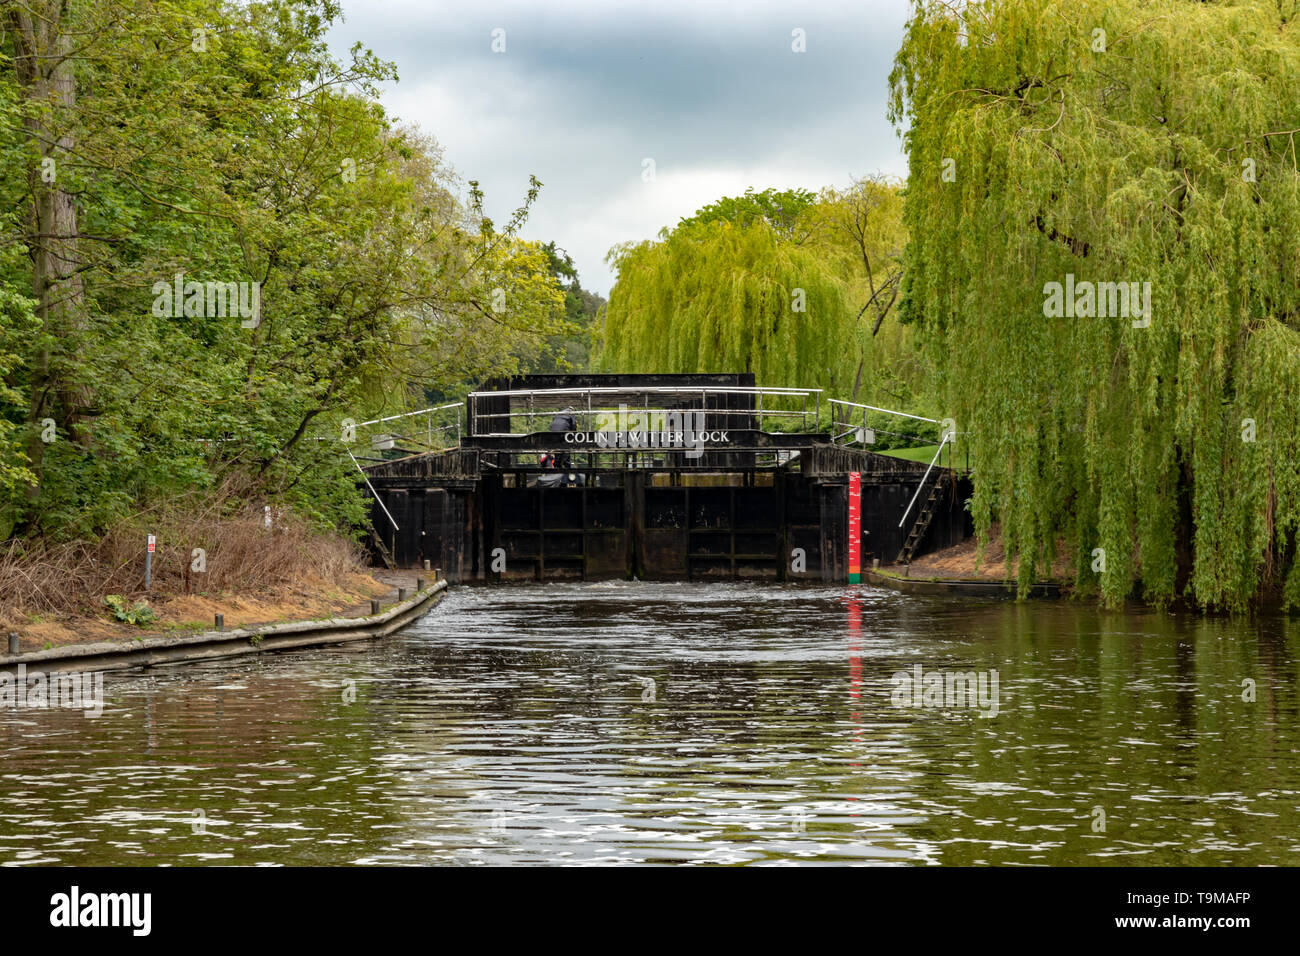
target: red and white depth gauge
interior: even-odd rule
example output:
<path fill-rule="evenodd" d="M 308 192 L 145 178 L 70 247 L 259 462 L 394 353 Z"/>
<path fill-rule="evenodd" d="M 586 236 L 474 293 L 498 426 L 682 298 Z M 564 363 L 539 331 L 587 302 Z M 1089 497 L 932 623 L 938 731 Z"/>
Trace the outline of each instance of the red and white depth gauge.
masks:
<path fill-rule="evenodd" d="M 848 513 L 848 583 L 861 583 L 861 557 L 860 548 L 861 526 L 861 473 L 852 471 L 849 475 Z"/>

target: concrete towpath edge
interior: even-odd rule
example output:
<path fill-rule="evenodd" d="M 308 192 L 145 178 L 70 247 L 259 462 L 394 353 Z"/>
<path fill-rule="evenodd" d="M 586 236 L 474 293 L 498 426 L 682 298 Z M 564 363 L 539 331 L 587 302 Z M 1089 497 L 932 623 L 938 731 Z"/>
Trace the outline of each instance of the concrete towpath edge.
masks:
<path fill-rule="evenodd" d="M 27 673 L 46 672 L 115 670 L 166 663 L 210 659 L 379 638 L 399 630 L 420 617 L 443 599 L 448 585 L 444 578 L 378 614 L 364 617 L 284 622 L 254 627 L 204 631 L 198 634 L 144 638 L 133 642 L 104 642 L 0 655 L 0 673 L 12 673 L 23 664 Z"/>

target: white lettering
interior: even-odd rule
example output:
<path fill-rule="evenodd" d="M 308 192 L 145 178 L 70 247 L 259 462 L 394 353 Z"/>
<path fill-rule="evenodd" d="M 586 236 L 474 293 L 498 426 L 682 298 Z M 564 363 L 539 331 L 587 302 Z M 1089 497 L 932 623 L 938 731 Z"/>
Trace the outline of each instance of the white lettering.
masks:
<path fill-rule="evenodd" d="M 151 913 L 152 895 L 148 893 L 95 893 L 82 894 L 78 886 L 73 885 L 69 893 L 54 894 L 51 898 L 50 926 L 65 928 L 90 927 L 130 927 L 137 938 L 151 934 Z"/>

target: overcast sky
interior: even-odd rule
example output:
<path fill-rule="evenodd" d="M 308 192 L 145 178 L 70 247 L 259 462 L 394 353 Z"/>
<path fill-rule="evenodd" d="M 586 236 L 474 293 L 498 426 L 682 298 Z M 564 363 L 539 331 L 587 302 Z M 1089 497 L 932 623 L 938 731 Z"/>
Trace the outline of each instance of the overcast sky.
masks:
<path fill-rule="evenodd" d="M 614 278 L 603 258 L 614 243 L 649 237 L 718 197 L 767 188 L 845 186 L 854 175 L 881 172 L 902 176 L 907 171 L 899 140 L 886 118 L 887 79 L 909 9 L 906 0 L 808 0 L 804 2 L 684 0 L 517 0 L 343 0 L 345 19 L 331 35 L 339 54 L 357 40 L 397 66 L 400 82 L 387 86 L 383 98 L 389 112 L 435 136 L 462 180 L 477 179 L 486 192 L 487 213 L 500 223 L 522 202 L 531 172 L 545 184 L 523 236 L 556 242 L 574 257 L 583 285 L 607 295 Z M 793 52 L 795 29 L 802 30 L 806 52 Z M 644 181 L 645 160 L 654 160 L 654 180 Z"/>

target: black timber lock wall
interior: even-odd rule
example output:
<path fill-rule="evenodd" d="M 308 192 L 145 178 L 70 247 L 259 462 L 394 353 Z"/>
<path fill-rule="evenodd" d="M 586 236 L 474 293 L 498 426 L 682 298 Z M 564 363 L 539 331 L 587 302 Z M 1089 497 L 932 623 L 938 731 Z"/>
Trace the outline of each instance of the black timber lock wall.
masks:
<path fill-rule="evenodd" d="M 380 480 L 376 488 L 400 530 L 396 530 L 377 503 L 372 508 L 372 523 L 395 566 L 420 567 L 425 559 L 451 580 L 650 579 L 749 578 L 838 582 L 847 580 L 848 478 L 807 478 L 794 471 L 742 472 L 713 478 L 727 484 L 673 483 L 672 474 L 630 469 L 587 477 L 588 484 L 575 487 L 529 487 L 525 475 L 485 474 L 470 486 L 453 488 L 385 487 Z M 886 564 L 896 560 L 909 528 L 897 526 L 918 484 L 915 479 L 863 477 L 861 558 L 866 568 L 874 557 Z M 918 555 L 959 543 L 971 534 L 971 521 L 964 505 L 971 492 L 968 478 L 951 484 L 917 551 Z M 802 570 L 794 570 L 796 549 L 802 551 Z"/>

